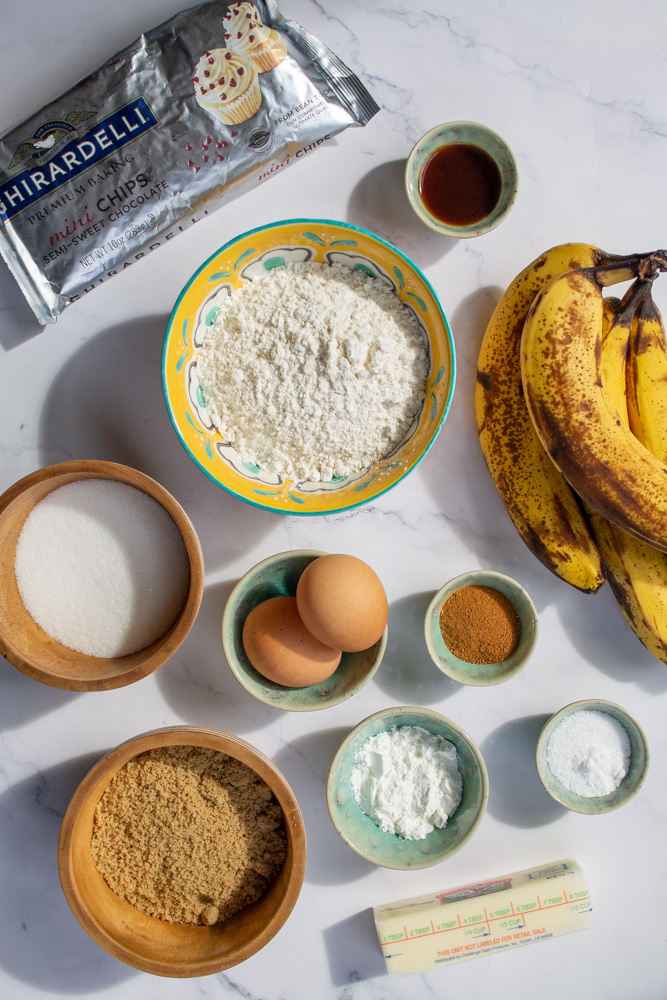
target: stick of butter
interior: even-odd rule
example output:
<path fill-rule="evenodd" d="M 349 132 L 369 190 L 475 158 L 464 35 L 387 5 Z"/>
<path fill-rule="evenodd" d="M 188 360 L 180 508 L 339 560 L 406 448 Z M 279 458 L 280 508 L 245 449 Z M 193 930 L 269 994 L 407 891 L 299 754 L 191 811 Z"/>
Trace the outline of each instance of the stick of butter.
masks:
<path fill-rule="evenodd" d="M 570 858 L 536 869 L 532 869 L 434 894 L 374 907 L 375 924 L 389 975 L 396 977 L 424 971 L 487 954 L 493 954 L 589 927 L 592 920 L 592 908 L 587 883 L 579 864 Z"/>

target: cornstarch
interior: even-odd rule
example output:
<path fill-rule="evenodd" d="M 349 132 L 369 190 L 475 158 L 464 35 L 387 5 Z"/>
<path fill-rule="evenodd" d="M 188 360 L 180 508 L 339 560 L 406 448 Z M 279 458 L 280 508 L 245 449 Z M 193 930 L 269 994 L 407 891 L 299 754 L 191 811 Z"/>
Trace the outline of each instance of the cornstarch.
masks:
<path fill-rule="evenodd" d="M 404 439 L 423 407 L 429 363 L 427 339 L 413 311 L 399 300 L 385 281 L 342 265 L 311 262 L 277 267 L 232 293 L 219 309 L 197 358 L 197 371 L 209 418 L 244 460 L 293 481 L 325 481 L 359 472 L 374 462 L 390 455 Z"/>
<path fill-rule="evenodd" d="M 174 519 L 159 503 L 139 489 L 119 482 L 94 478 L 75 481 L 53 490 L 35 506 L 26 519 L 16 546 L 14 568 L 18 591 L 29 615 L 46 633 L 72 650 L 96 657 L 112 657 L 132 654 L 152 644 L 169 629 L 184 604 L 189 584 L 189 561 L 183 540 Z"/>
<path fill-rule="evenodd" d="M 367 741 L 357 752 L 351 778 L 355 798 L 360 807 L 383 831 L 401 836 L 409 840 L 421 840 L 437 827 L 442 829 L 461 803 L 463 782 L 458 763 L 456 749 L 451 742 L 418 726 L 401 726 L 378 734 Z"/>
<path fill-rule="evenodd" d="M 555 727 L 547 745 L 546 755 L 549 768 L 557 779 L 571 792 L 586 797 L 606 796 L 619 786 L 629 769 L 631 753 L 630 741 L 625 729 L 619 721 L 604 711 L 582 709 L 566 717 Z"/>

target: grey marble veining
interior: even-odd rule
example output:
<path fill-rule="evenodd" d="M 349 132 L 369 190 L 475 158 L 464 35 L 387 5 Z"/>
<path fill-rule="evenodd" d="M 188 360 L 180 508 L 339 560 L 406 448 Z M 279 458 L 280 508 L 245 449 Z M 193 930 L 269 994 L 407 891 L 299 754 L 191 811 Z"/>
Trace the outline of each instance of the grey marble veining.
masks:
<path fill-rule="evenodd" d="M 667 4 L 649 0 L 635 10 L 619 0 L 564 0 L 557 6 L 518 0 L 429 2 L 361 0 L 281 0 L 281 9 L 326 43 L 362 77 L 382 109 L 365 129 L 354 129 L 193 228 L 67 310 L 53 329 L 39 330 L 4 264 L 0 268 L 0 492 L 38 467 L 70 458 L 102 458 L 135 466 L 162 482 L 186 508 L 200 537 L 206 561 L 206 586 L 200 614 L 185 644 L 156 674 L 119 691 L 80 695 L 40 686 L 0 658 L 0 993 L 11 1000 L 64 997 L 134 1000 L 426 1000 L 447 996 L 514 1000 L 530 988 L 547 1000 L 577 995 L 608 1000 L 664 1000 L 667 988 L 667 921 L 660 891 L 667 875 L 664 847 L 667 668 L 650 657 L 629 630 L 608 588 L 586 598 L 552 577 L 521 543 L 491 483 L 477 441 L 473 406 L 476 360 L 484 328 L 506 284 L 541 251 L 560 242 L 586 240 L 617 254 L 667 243 L 665 111 Z M 263 513 L 223 493 L 194 466 L 174 435 L 162 398 L 160 356 L 164 326 L 177 294 L 198 265 L 232 236 L 263 223 L 294 216 L 350 220 L 394 242 L 421 267 L 443 303 L 456 341 L 458 380 L 450 414 L 428 456 L 401 484 L 368 506 L 320 519 Z M 57 879 L 56 850 L 61 819 L 71 795 L 88 768 L 113 746 L 147 729 L 182 723 L 207 725 L 239 734 L 272 758 L 291 784 L 304 814 L 309 850 L 305 882 L 295 910 L 281 931 L 261 952 L 236 968 L 201 980 L 162 980 L 121 965 L 93 943 L 70 912 Z M 390 607 L 388 647 L 379 672 L 353 699 L 323 712 L 282 714 L 253 700 L 234 679 L 224 660 L 219 633 L 224 603 L 235 582 L 254 562 L 292 547 L 354 553 L 374 566 L 386 586 Z M 338 838 L 326 812 L 325 787 L 329 762 L 348 729 L 380 707 L 419 704 L 441 712 L 468 731 L 486 757 L 491 789 L 487 813 L 474 838 L 460 853 L 435 868 L 410 873 L 373 868 Z M 508 873 L 573 855 L 588 873 L 596 912 L 593 929 L 519 951 L 399 980 L 386 976 L 371 917 L 371 906 Z M 5 129 L 185 4 L 175 0 L 121 0 L 107 5 L 27 0 L 4 11 L 0 66 L 0 129 Z M 446 240 L 427 230 L 411 213 L 402 187 L 405 159 L 418 136 L 441 121 L 478 119 L 508 140 L 519 164 L 520 188 L 515 208 L 500 228 L 476 241 Z M 517 578 L 532 595 L 541 621 L 535 656 L 520 676 L 495 689 L 465 688 L 448 681 L 432 666 L 423 641 L 423 617 L 431 595 L 448 579 L 476 566 L 497 569 Z M 606 817 L 581 817 L 558 808 L 541 789 L 531 757 L 541 722 L 566 703 L 586 696 L 607 698 L 625 706 L 646 729 L 653 761 L 645 787 L 631 804 Z M 656 281 L 655 301 L 667 310 L 667 276 Z"/>

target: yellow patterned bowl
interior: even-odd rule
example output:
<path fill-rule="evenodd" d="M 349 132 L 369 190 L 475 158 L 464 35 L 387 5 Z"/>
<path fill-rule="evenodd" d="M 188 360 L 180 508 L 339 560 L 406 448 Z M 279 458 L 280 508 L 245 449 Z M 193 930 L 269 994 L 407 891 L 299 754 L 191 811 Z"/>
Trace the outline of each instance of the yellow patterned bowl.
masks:
<path fill-rule="evenodd" d="M 339 221 L 297 219 L 270 224 L 241 235 L 223 246 L 198 269 L 180 294 L 169 319 L 163 353 L 162 373 L 164 393 L 171 420 L 188 454 L 211 479 L 234 496 L 262 508 L 295 515 L 331 514 L 371 501 L 395 485 L 417 465 L 430 448 L 448 412 L 455 384 L 455 352 L 451 330 L 434 290 L 416 266 L 401 251 L 367 230 Z M 430 370 L 426 381 L 424 407 L 401 444 L 389 455 L 360 472 L 326 482 L 285 480 L 243 460 L 210 421 L 197 377 L 197 358 L 207 326 L 211 324 L 223 299 L 263 272 L 284 264 L 310 261 L 341 264 L 362 270 L 389 283 L 400 300 L 414 311 L 429 347 Z"/>

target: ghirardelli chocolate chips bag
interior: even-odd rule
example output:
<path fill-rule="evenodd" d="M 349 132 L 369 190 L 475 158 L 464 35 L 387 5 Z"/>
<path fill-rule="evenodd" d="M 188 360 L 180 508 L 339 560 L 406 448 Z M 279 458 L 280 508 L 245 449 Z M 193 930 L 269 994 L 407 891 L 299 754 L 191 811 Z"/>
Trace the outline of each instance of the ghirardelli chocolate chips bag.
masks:
<path fill-rule="evenodd" d="M 328 48 L 293 21 L 282 18 L 275 0 L 233 3 L 206 0 L 182 12 L 140 38 L 64 94 L 0 138 L 0 250 L 41 323 L 53 322 L 66 306 L 224 204 L 304 156 L 350 125 L 365 125 L 379 108 L 359 80 Z"/>

